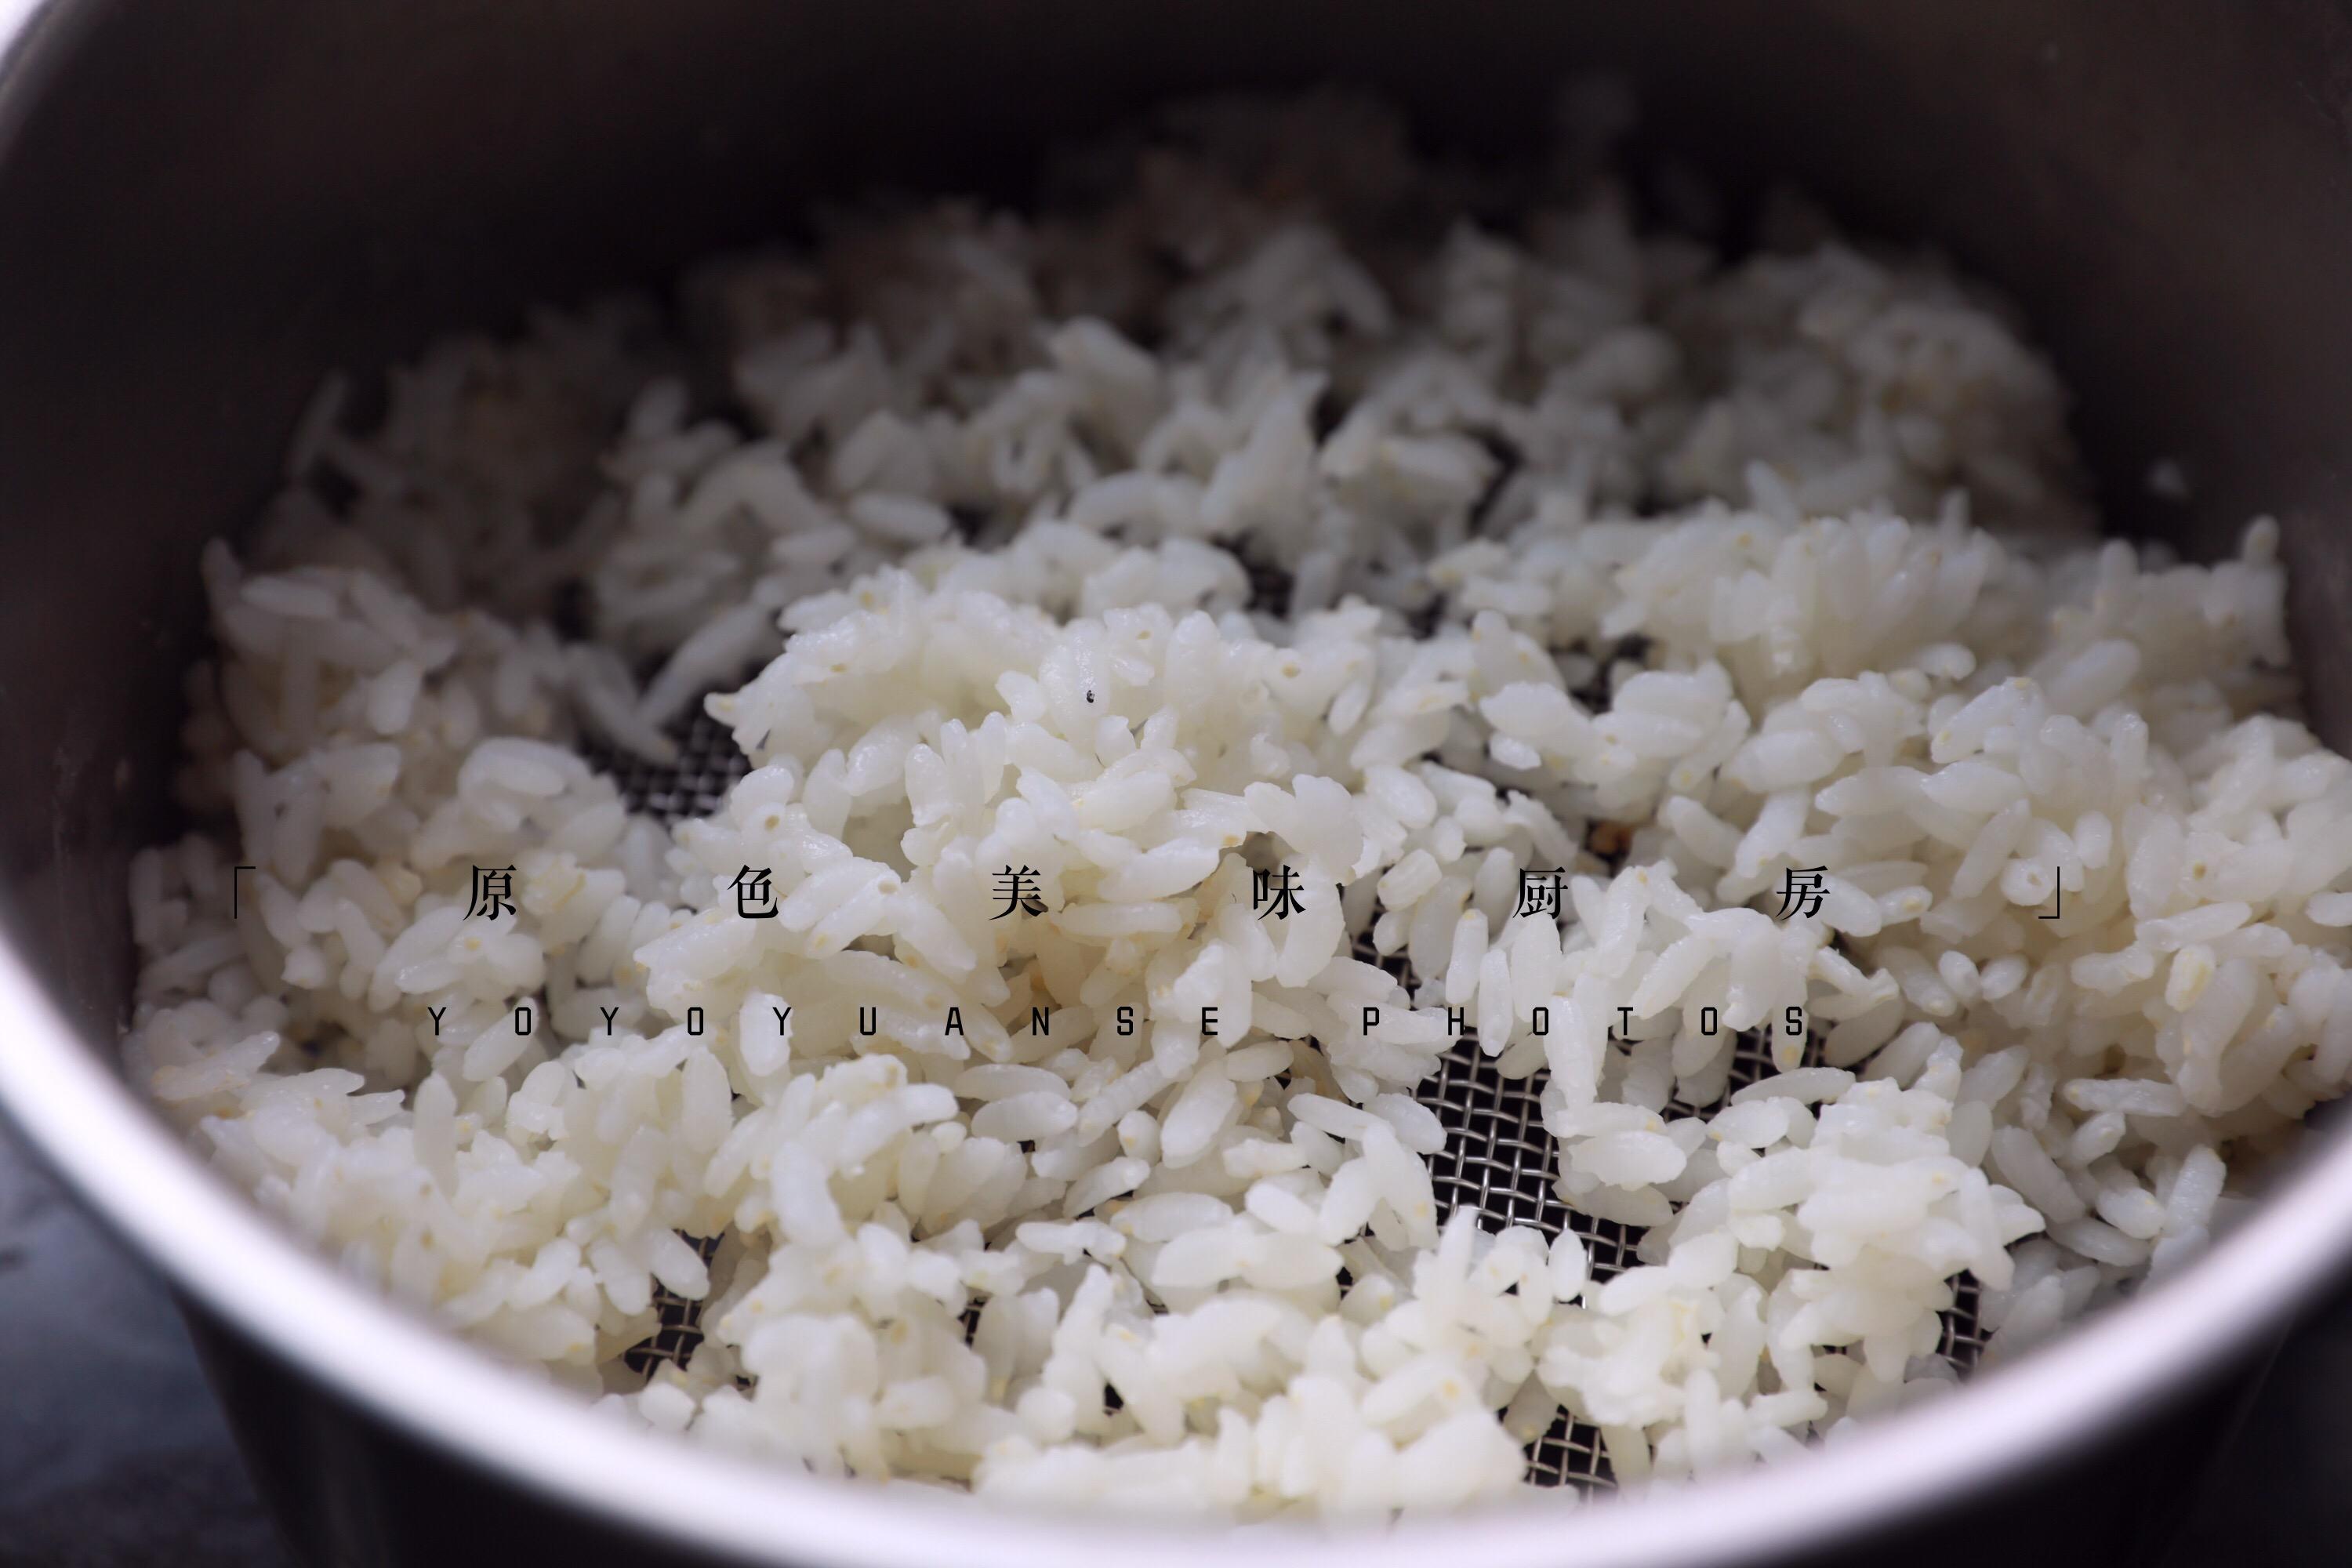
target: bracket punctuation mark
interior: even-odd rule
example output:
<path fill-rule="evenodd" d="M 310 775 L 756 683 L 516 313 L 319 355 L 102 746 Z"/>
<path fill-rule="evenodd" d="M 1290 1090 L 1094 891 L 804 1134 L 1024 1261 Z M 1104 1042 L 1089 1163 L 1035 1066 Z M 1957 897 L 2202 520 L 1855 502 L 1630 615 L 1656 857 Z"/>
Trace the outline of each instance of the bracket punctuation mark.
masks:
<path fill-rule="evenodd" d="M 242 864 L 232 867 L 232 919 L 235 920 L 240 917 L 240 885 L 237 879 L 238 873 L 258 869 L 256 866 Z"/>

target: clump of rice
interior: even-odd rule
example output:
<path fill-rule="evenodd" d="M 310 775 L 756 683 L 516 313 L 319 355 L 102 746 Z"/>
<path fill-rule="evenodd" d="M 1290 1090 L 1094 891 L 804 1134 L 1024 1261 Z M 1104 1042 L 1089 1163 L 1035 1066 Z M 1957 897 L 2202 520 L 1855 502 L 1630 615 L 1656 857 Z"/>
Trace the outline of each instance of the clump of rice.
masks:
<path fill-rule="evenodd" d="M 1736 261 L 1636 226 L 1610 184 L 1534 195 L 1512 231 L 1444 222 L 1484 176 L 1415 163 L 1377 110 L 1319 101 L 1198 108 L 1120 153 L 1108 207 L 1030 219 L 955 204 L 838 224 L 814 249 L 720 263 L 689 284 L 681 338 L 644 304 L 543 317 L 518 342 L 457 341 L 393 377 L 381 426 L 353 433 L 330 395 L 299 431 L 289 486 L 244 550 L 205 558 L 217 656 L 191 674 L 184 796 L 202 826 L 135 861 L 136 1074 L 227 1172 L 350 1268 L 641 1420 L 825 1471 L 961 1483 L 1002 1497 L 1270 1513 L 1441 1508 L 1520 1486 L 1524 1443 L 1563 1412 L 1601 1430 L 1621 1482 L 1769 1457 L 1949 1384 L 1937 1317 L 1971 1279 L 1997 1356 L 2179 1262 L 2226 1215 L 2228 1176 L 2352 1075 L 2352 770 L 2292 716 L 2274 526 L 2210 568 L 2090 534 L 2052 374 L 1992 304 L 1930 262 L 1818 239 Z M 1570 1210 L 1641 1229 L 1637 1266 L 1601 1279 L 1580 1240 L 1437 1210 L 1429 1162 L 1449 1134 L 1412 1094 L 1455 1040 L 1452 1014 L 1506 1076 L 1549 1072 L 1542 1105 Z M 713 814 L 668 826 L 632 811 L 583 744 L 669 756 L 677 724 L 711 688 L 751 769 Z M 699 1348 L 646 1379 L 622 1358 L 656 1328 L 657 1290 L 701 1304 Z M 516 913 L 467 917 L 472 866 L 515 867 Z M 1290 867 L 1305 903 L 1278 922 L 1253 908 L 1253 873 Z M 1735 1032 L 1760 1030 L 1779 1071 L 1729 1093 Z M 1561 915 L 1517 913 L 1522 870 L 1569 871 Z M 1775 918 L 1785 870 L 1824 868 L 1819 912 Z M 1003 867 L 1030 868 L 1045 911 L 999 918 Z M 769 872 L 777 917 L 738 919 L 733 879 Z"/>

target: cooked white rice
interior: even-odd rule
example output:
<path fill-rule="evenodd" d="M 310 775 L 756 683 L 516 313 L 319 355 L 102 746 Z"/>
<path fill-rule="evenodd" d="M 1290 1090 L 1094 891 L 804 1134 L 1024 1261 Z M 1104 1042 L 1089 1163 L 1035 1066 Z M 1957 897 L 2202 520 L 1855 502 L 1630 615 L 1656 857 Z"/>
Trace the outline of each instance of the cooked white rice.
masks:
<path fill-rule="evenodd" d="M 1192 110 L 1154 142 L 1097 159 L 1126 194 L 1091 215 L 1032 220 L 957 205 L 838 223 L 816 248 L 715 267 L 688 289 L 688 348 L 642 304 L 541 318 L 520 342 L 453 341 L 393 377 L 380 425 L 355 434 L 333 389 L 299 427 L 288 487 L 246 547 L 205 558 L 217 657 L 191 674 L 184 796 L 202 826 L 135 861 L 135 1073 L 225 1170 L 350 1268 L 640 1420 L 826 1471 L 945 1481 L 1013 1498 L 1268 1513 L 1439 1508 L 1521 1486 L 1525 1443 L 1565 1411 L 1600 1429 L 1621 1482 L 1769 1456 L 1951 1383 L 1937 1318 L 1972 1275 L 1996 1356 L 2177 1263 L 2227 1214 L 2227 1178 L 2352 1075 L 2352 767 L 2293 718 L 2274 527 L 2210 569 L 2090 535 L 2051 373 L 1994 307 L 1931 262 L 1814 238 L 1736 261 L 1638 229 L 1606 183 L 1535 195 L 1514 230 L 1429 223 L 1494 183 L 1412 161 L 1376 111 L 1325 100 Z M 1413 1097 L 1458 1029 L 1509 1076 L 1538 1072 L 1570 1209 L 1643 1229 L 1638 1267 L 1598 1279 L 1580 1241 L 1438 1211 L 1428 1161 L 1448 1133 Z M 718 813 L 669 828 L 628 810 L 581 738 L 661 757 L 698 695 L 708 700 L 753 764 Z M 702 1303 L 700 1348 L 645 1383 L 621 1358 L 656 1328 L 656 1289 Z M 472 866 L 516 867 L 514 915 L 467 918 Z M 1565 918 L 1515 914 L 1523 868 L 1568 868 Z M 1291 867 L 1306 901 L 1279 922 L 1252 909 L 1252 872 Z M 1759 1029 L 1780 1072 L 1727 1095 L 1736 1032 Z M 1776 919 L 1784 870 L 1828 868 L 1819 915 Z M 771 872 L 779 917 L 740 920 L 730 883 L 745 866 Z M 998 918 L 1001 868 L 1033 868 L 1045 912 Z M 593 636 L 555 630 L 566 582 L 584 581 Z M 1416 982 L 1350 956 L 1361 935 Z"/>

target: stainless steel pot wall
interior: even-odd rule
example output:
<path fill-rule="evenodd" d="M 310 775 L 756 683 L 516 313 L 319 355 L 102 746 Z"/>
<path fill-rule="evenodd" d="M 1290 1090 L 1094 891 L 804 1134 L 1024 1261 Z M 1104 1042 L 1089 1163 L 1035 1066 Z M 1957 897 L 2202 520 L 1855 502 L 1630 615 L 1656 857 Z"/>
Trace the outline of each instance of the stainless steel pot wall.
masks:
<path fill-rule="evenodd" d="M 1538 133 L 1550 90 L 1572 68 L 1620 65 L 1643 82 L 1654 140 L 1741 186 L 1783 173 L 1883 232 L 1936 238 L 2022 300 L 2083 397 L 2080 424 L 2117 521 L 2210 553 L 2255 509 L 2280 514 L 2294 580 L 2294 625 L 2316 718 L 2339 748 L 2352 741 L 2352 552 L 2345 455 L 2352 449 L 2352 22 L 2342 4 L 1693 2 L 1658 6 L 1491 0 L 1216 0 L 1084 5 L 1044 0 L 0 0 L 0 1104 L 83 1195 L 184 1291 L 251 1457 L 300 1543 L 321 1562 L 443 1563 L 585 1546 L 596 1561 L 1172 1563 L 1213 1548 L 1194 1532 L 1013 1516 L 774 1473 L 633 1437 L 339 1279 L 205 1173 L 112 1075 L 111 1049 L 131 980 L 123 893 L 127 852 L 162 829 L 184 662 L 196 646 L 195 551 L 267 493 L 284 430 L 324 366 L 380 362 L 443 323 L 500 321 L 524 300 L 659 272 L 711 246 L 778 229 L 809 196 L 868 183 L 1003 188 L 1047 138 L 1106 125 L 1157 95 L 1211 87 L 1339 79 L 1384 88 L 1439 139 L 1502 154 Z M 1698 1496 L 1434 1521 L 1381 1535 L 1261 1536 L 1213 1547 L 1227 1558 L 1305 1563 L 1826 1561 L 1821 1551 L 2022 1554 L 2011 1525 L 2046 1543 L 2146 1540 L 2265 1331 L 2352 1254 L 2352 1143 L 2324 1134 L 2242 1229 L 2181 1279 L 1956 1396 L 1783 1469 L 1708 1483 Z M 2147 502 L 2139 479 L 2158 455 L 2184 467 L 2194 504 Z"/>

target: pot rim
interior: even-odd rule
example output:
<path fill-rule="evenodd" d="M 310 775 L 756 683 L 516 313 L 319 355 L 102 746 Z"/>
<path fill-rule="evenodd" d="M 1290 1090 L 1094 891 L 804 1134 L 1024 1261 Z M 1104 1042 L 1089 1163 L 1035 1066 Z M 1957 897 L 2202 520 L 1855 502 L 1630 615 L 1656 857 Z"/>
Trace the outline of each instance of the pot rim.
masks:
<path fill-rule="evenodd" d="M 209 1167 L 114 1072 L 110 1047 L 86 1043 L 10 943 L 0 950 L 0 1110 L 103 1223 L 207 1310 L 319 1384 L 446 1452 L 572 1508 L 667 1539 L 758 1562 L 859 1568 L 950 1559 L 1026 1568 L 1098 1568 L 1107 1551 L 1141 1568 L 1192 1568 L 1203 1552 L 1300 1568 L 1423 1568 L 1435 1551 L 1500 1566 L 1573 1559 L 1588 1568 L 1633 1568 L 1697 1561 L 1731 1564 L 1819 1549 L 2009 1480 L 2155 1411 L 2312 1297 L 2352 1248 L 2352 1136 L 2319 1133 L 2234 1230 L 2158 1288 L 2099 1313 L 2026 1356 L 1922 1406 L 1871 1420 L 1847 1441 L 1777 1463 L 1573 1509 L 1547 1499 L 1403 1522 L 1261 1525 L 1237 1535 L 1213 1525 L 992 1507 L 941 1489 L 844 1483 L 636 1431 L 337 1270 Z M 68 0 L 0 0 L 0 138 L 38 91 L 45 38 L 89 11 Z"/>

